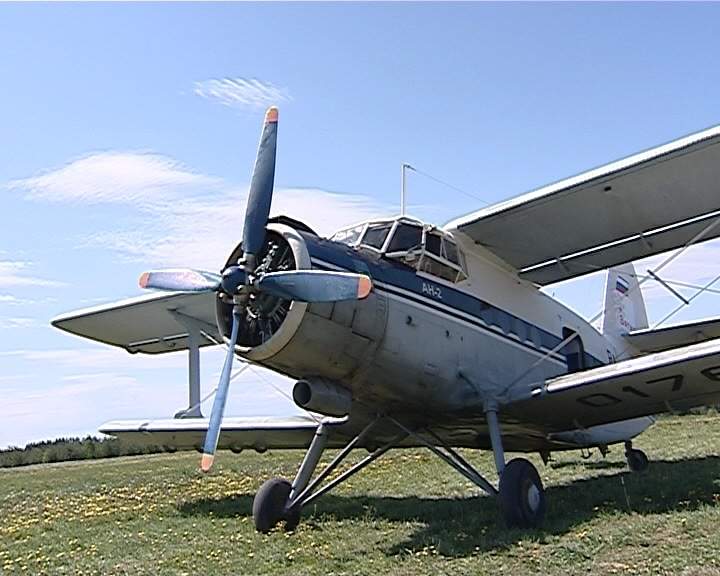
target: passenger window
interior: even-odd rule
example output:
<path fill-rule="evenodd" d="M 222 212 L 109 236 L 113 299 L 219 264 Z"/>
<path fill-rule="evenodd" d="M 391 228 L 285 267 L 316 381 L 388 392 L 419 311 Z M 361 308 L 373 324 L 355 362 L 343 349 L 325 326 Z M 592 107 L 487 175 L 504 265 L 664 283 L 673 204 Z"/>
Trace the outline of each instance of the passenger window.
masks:
<path fill-rule="evenodd" d="M 568 369 L 568 373 L 576 372 L 584 369 L 584 351 L 582 341 L 579 335 L 568 328 L 563 328 L 562 338 L 565 340 L 574 334 L 576 336 L 564 346 L 563 352 L 566 358 Z"/>

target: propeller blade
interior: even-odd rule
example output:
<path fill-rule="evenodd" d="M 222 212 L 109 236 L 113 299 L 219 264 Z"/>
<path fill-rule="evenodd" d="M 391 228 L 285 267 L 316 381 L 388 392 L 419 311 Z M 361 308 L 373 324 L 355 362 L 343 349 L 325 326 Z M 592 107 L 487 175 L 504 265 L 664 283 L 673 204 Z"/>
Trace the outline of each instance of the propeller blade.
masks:
<path fill-rule="evenodd" d="M 219 438 L 220 431 L 228 393 L 231 373 L 234 356 L 234 349 L 237 341 L 240 323 L 240 312 L 234 308 L 233 313 L 233 321 L 230 341 L 228 347 L 226 356 L 213 405 L 205 440 L 201 462 L 201 471 L 208 472 L 212 466 Z"/>
<path fill-rule="evenodd" d="M 313 270 L 292 270 L 267 273 L 257 281 L 256 288 L 286 299 L 308 302 L 330 302 L 346 300 L 363 299 L 369 294 L 372 288 L 372 281 L 368 276 L 354 273 Z"/>
<path fill-rule="evenodd" d="M 274 179 L 277 136 L 278 109 L 273 106 L 267 110 L 252 177 L 245 217 L 243 231 L 243 249 L 246 254 L 257 255 L 262 248 L 265 238 L 265 228 L 267 224 L 272 198 Z"/>
<path fill-rule="evenodd" d="M 157 289 L 171 291 L 194 292 L 199 292 L 216 291 L 220 286 L 222 278 L 220 275 L 209 272 L 190 269 L 166 269 L 144 272 L 140 277 L 139 282 L 140 288 Z"/>

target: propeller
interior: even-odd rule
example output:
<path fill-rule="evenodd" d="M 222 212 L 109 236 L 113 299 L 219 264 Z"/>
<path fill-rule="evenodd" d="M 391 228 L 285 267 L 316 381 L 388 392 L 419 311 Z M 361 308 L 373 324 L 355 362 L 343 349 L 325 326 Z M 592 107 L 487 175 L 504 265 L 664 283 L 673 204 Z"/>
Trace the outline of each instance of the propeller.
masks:
<path fill-rule="evenodd" d="M 372 289 L 371 279 L 366 275 L 351 273 L 314 270 L 285 270 L 273 272 L 266 271 L 264 266 L 257 267 L 256 263 L 265 243 L 266 230 L 272 199 L 274 180 L 277 137 L 278 109 L 271 106 L 266 113 L 250 186 L 243 228 L 243 256 L 237 263 L 224 269 L 221 274 L 191 269 L 166 269 L 149 271 L 142 274 L 139 283 L 142 288 L 181 292 L 218 292 L 233 300 L 231 335 L 210 418 L 201 461 L 201 471 L 208 472 L 213 464 L 227 398 L 234 355 L 241 323 L 251 295 L 265 293 L 289 300 L 309 302 L 329 302 L 365 298 Z"/>

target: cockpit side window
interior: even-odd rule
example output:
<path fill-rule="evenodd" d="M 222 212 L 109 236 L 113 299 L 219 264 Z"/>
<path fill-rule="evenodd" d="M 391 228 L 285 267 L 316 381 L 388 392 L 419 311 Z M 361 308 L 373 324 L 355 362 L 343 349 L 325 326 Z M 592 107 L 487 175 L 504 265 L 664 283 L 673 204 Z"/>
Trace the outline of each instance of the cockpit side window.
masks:
<path fill-rule="evenodd" d="M 426 235 L 426 240 L 425 247 L 426 251 L 430 253 L 439 257 L 442 257 L 441 250 L 441 237 L 437 234 L 428 232 Z"/>
<path fill-rule="evenodd" d="M 381 250 L 392 227 L 392 223 L 383 223 L 381 224 L 369 225 L 361 241 L 361 244 Z"/>
<path fill-rule="evenodd" d="M 460 254 L 457 247 L 450 237 L 445 236 L 431 230 L 427 230 L 425 236 L 424 252 L 418 265 L 418 270 L 431 274 L 452 282 L 458 282 L 466 278 L 464 270 L 464 265 L 460 261 Z"/>
<path fill-rule="evenodd" d="M 443 252 L 443 256 L 449 261 L 456 265 L 460 265 L 457 248 L 454 242 L 447 238 L 443 238 L 443 246 L 442 244 Z"/>

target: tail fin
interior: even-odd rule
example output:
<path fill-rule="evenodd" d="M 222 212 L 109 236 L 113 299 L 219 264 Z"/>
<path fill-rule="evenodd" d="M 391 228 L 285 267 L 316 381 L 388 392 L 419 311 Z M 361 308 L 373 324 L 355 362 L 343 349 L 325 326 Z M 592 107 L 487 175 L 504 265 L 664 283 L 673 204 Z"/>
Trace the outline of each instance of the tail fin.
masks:
<path fill-rule="evenodd" d="M 647 316 L 645 306 L 634 267 L 631 262 L 608 270 L 607 280 L 605 292 L 605 303 L 602 333 L 608 336 L 621 336 L 631 331 L 648 327 Z"/>

